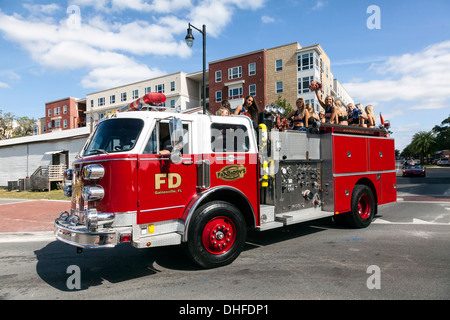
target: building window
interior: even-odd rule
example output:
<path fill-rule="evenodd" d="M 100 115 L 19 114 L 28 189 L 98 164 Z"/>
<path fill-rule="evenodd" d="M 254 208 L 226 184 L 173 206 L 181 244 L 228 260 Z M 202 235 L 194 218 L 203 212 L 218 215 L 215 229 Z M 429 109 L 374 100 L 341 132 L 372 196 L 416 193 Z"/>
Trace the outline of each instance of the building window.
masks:
<path fill-rule="evenodd" d="M 309 77 L 298 78 L 298 94 L 307 93 L 311 92 L 310 91 L 309 87 L 314 78 L 313 76 L 309 76 Z"/>
<path fill-rule="evenodd" d="M 249 86 L 249 95 L 254 96 L 256 96 L 256 85 L 254 84 L 250 85 Z"/>
<path fill-rule="evenodd" d="M 280 60 L 276 60 L 276 71 L 281 71 L 283 70 L 282 63 L 282 59 L 278 59 Z"/>
<path fill-rule="evenodd" d="M 49 122 L 48 127 L 49 130 L 53 129 L 52 128 L 52 122 Z"/>
<path fill-rule="evenodd" d="M 242 77 L 242 68 L 240 65 L 239 67 L 235 67 L 231 68 L 228 69 L 228 80 L 235 79 Z"/>
<path fill-rule="evenodd" d="M 145 90 L 145 94 L 152 92 L 151 91 L 151 87 L 146 87 Z"/>
<path fill-rule="evenodd" d="M 249 76 L 256 75 L 256 63 L 250 63 L 249 66 Z"/>
<path fill-rule="evenodd" d="M 55 120 L 55 128 L 60 128 L 61 126 L 61 121 L 59 120 Z"/>
<path fill-rule="evenodd" d="M 218 71 L 216 71 L 215 74 L 215 82 L 221 82 L 222 80 L 222 71 L 220 70 Z"/>
<path fill-rule="evenodd" d="M 283 83 L 282 81 L 278 81 L 277 83 L 276 81 L 276 93 L 283 93 Z"/>
<path fill-rule="evenodd" d="M 63 113 L 66 114 L 67 112 L 67 105 L 64 105 L 63 108 Z"/>
<path fill-rule="evenodd" d="M 54 108 L 54 114 L 55 116 L 60 115 L 60 107 L 56 107 L 58 108 Z"/>
<path fill-rule="evenodd" d="M 308 70 L 313 68 L 314 64 L 314 54 L 312 53 L 305 53 L 307 54 L 298 55 L 297 58 L 298 67 L 298 71 L 304 70 Z"/>
<path fill-rule="evenodd" d="M 128 93 L 124 92 L 122 93 L 121 94 L 121 101 L 126 101 L 127 99 L 127 94 Z"/>
<path fill-rule="evenodd" d="M 171 99 L 170 102 L 170 106 L 171 108 L 175 108 L 175 102 L 177 102 L 173 99 Z"/>
<path fill-rule="evenodd" d="M 164 89 L 165 85 L 163 84 L 158 84 L 160 85 L 155 85 L 155 91 L 159 93 L 164 93 L 165 91 L 165 87 Z"/>
<path fill-rule="evenodd" d="M 110 104 L 114 104 L 115 102 L 115 95 L 111 95 L 110 98 Z"/>
<path fill-rule="evenodd" d="M 48 109 L 48 117 L 51 117 L 52 115 L 52 110 L 50 109 Z M 50 129 L 50 128 L 49 127 L 49 129 Z"/>
<path fill-rule="evenodd" d="M 171 81 L 173 82 L 170 82 L 170 88 L 171 86 L 170 90 L 172 91 L 175 91 L 175 81 Z"/>
<path fill-rule="evenodd" d="M 98 106 L 104 106 L 105 104 L 105 98 L 103 97 L 99 98 L 98 99 Z"/>
<path fill-rule="evenodd" d="M 67 128 L 67 120 L 63 120 L 63 124 L 64 128 Z"/>
<path fill-rule="evenodd" d="M 221 102 L 222 100 L 222 91 L 216 91 L 215 94 L 215 102 Z"/>
<path fill-rule="evenodd" d="M 90 105 L 92 109 L 94 106 L 94 101 L 92 100 L 90 100 Z"/>
<path fill-rule="evenodd" d="M 132 93 L 132 99 L 137 99 L 139 96 L 139 92 L 136 88 L 136 90 L 133 90 Z"/>
<path fill-rule="evenodd" d="M 229 91 L 229 98 L 230 100 L 235 99 L 242 98 L 243 93 L 243 89 L 242 87 L 239 87 L 235 88 L 230 88 Z"/>

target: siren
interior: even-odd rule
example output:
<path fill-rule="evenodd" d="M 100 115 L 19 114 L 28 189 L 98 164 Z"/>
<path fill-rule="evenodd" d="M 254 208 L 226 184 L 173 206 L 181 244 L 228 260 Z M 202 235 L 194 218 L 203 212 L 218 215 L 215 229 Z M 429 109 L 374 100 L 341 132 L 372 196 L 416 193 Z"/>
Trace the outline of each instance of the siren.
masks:
<path fill-rule="evenodd" d="M 166 101 L 166 97 L 164 94 L 155 92 L 152 92 L 148 93 L 142 97 L 127 105 L 126 105 L 120 109 L 120 112 L 141 110 L 143 106 L 153 104 L 158 104 L 162 103 Z"/>

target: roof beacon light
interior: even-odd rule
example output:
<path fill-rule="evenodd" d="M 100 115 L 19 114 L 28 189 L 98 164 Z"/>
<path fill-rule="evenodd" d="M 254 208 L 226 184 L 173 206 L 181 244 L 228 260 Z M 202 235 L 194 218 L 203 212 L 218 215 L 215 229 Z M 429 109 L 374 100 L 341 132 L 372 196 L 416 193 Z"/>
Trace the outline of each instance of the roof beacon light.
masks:
<path fill-rule="evenodd" d="M 156 92 L 151 92 L 149 93 L 148 93 L 142 97 L 127 105 L 126 105 L 119 110 L 120 112 L 129 111 L 134 111 L 141 110 L 143 106 L 154 104 L 160 104 L 166 101 L 166 97 L 164 94 Z"/>

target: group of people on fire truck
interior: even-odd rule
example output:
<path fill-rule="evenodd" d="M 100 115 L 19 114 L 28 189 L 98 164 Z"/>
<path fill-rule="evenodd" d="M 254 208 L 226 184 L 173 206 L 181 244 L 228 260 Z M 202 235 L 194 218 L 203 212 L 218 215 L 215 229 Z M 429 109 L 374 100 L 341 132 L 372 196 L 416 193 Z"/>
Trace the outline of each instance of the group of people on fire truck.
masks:
<path fill-rule="evenodd" d="M 353 105 L 351 102 L 345 107 L 340 100 L 335 101 L 331 96 L 327 96 L 323 102 L 319 92 L 322 88 L 322 84 L 312 81 L 310 89 L 315 92 L 321 108 L 318 115 L 314 110 L 312 103 L 305 104 L 305 100 L 301 97 L 296 100 L 296 109 L 291 112 L 283 119 L 278 120 L 280 127 L 285 126 L 285 129 L 298 130 L 304 130 L 312 125 L 314 121 L 325 123 L 375 128 L 376 122 L 376 118 L 373 106 L 368 104 L 365 108 L 360 104 Z M 217 114 L 221 116 L 226 116 L 243 114 L 247 115 L 257 124 L 258 109 L 254 97 L 250 95 L 245 98 L 243 104 L 238 106 L 233 112 L 228 101 L 224 99 L 220 108 L 218 109 Z"/>

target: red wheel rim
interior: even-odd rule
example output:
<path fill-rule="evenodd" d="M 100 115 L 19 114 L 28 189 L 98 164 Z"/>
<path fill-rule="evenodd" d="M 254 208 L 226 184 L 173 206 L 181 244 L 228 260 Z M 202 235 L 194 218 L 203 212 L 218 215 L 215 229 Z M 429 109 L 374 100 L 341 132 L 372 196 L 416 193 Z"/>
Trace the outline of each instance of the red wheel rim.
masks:
<path fill-rule="evenodd" d="M 361 196 L 358 203 L 358 210 L 359 214 L 362 219 L 366 219 L 369 218 L 371 211 L 371 204 L 370 197 L 367 195 L 365 194 Z"/>
<path fill-rule="evenodd" d="M 235 241 L 236 237 L 236 229 L 234 223 L 229 219 L 225 217 L 215 217 L 207 223 L 203 231 L 202 236 L 202 241 L 204 246 L 207 251 L 213 254 L 221 254 L 226 252 L 231 249 Z"/>

